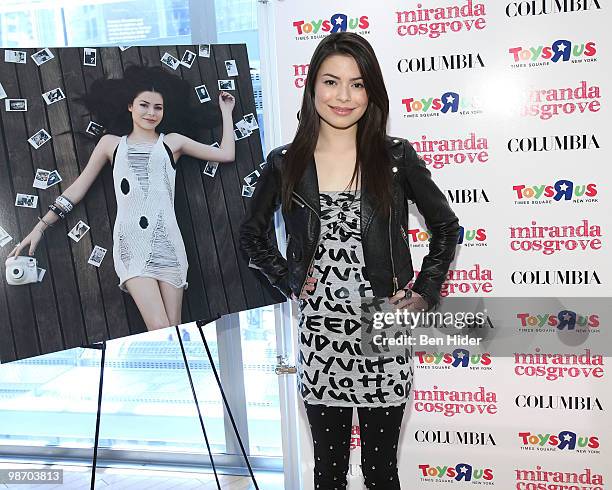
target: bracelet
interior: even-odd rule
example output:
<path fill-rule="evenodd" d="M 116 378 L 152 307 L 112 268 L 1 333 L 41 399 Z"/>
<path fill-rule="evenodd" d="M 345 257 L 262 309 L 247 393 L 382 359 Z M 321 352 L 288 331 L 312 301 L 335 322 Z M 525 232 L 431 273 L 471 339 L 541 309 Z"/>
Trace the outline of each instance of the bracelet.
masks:
<path fill-rule="evenodd" d="M 56 207 L 63 211 L 65 215 L 68 214 L 69 211 L 67 210 L 65 206 L 57 201 L 55 201 L 54 204 Z"/>
<path fill-rule="evenodd" d="M 50 204 L 49 206 L 49 210 L 55 213 L 60 219 L 64 219 L 65 217 L 65 213 L 58 207 L 54 205 L 56 204 Z"/>
<path fill-rule="evenodd" d="M 54 204 L 57 208 L 61 210 L 65 215 L 68 213 L 68 210 L 62 205 L 56 201 Z"/>
<path fill-rule="evenodd" d="M 74 204 L 67 198 L 62 195 L 61 195 L 57 197 L 54 204 L 62 208 L 67 213 L 71 212 L 74 206 Z"/>
<path fill-rule="evenodd" d="M 52 224 L 47 222 L 44 218 L 45 217 L 38 217 L 38 220 L 43 223 L 49 228 L 55 226 Z M 44 234 L 44 229 L 43 232 Z"/>

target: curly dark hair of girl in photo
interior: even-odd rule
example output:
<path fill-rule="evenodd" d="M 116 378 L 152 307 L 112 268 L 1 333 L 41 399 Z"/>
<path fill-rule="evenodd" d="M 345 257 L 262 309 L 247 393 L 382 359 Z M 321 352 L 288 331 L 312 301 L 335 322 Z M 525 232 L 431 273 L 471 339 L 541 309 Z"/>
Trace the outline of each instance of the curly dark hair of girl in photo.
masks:
<path fill-rule="evenodd" d="M 190 83 L 160 67 L 151 67 L 135 65 L 130 65 L 124 71 L 123 78 L 102 78 L 94 81 L 86 94 L 76 99 L 88 109 L 96 122 L 104 126 L 106 133 L 122 136 L 132 131 L 132 119 L 127 107 L 140 92 L 147 91 L 157 92 L 162 95 L 164 102 L 164 115 L 160 125 L 156 128 L 157 132 L 167 134 L 176 132 L 195 139 L 198 129 L 211 129 L 221 124 L 220 112 L 217 105 L 211 101 L 203 104 L 197 103 L 194 88 Z"/>

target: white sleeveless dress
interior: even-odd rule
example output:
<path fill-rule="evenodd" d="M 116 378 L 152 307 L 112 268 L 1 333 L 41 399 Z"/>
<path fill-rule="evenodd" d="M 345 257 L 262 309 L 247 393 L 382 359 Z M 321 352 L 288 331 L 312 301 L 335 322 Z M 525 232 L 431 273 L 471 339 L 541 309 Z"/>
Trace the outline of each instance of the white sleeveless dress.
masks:
<path fill-rule="evenodd" d="M 177 288 L 187 288 L 187 274 L 188 264 L 184 245 L 174 210 L 175 172 L 163 142 L 163 134 L 160 134 L 156 143 L 133 144 L 127 143 L 127 136 L 122 137 L 116 151 L 113 167 L 113 177 L 117 206 L 117 214 L 113 231 L 113 257 L 115 269 L 119 279 L 119 287 L 126 292 L 125 283 L 128 279 L 135 277 L 150 277 L 170 284 Z"/>

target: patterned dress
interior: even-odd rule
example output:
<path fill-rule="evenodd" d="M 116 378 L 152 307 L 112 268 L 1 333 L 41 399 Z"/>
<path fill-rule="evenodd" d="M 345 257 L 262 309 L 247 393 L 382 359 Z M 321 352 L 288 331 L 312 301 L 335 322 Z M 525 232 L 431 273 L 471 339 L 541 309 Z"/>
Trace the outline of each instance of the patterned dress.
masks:
<path fill-rule="evenodd" d="M 113 231 L 113 258 L 116 272 L 119 277 L 119 287 L 126 292 L 125 283 L 128 279 L 135 277 L 150 277 L 170 284 L 177 288 L 187 288 L 186 280 L 188 264 L 185 249 L 174 211 L 175 171 L 163 142 L 163 133 L 155 143 L 132 144 L 127 142 L 127 136 L 122 137 L 116 152 L 113 167 L 113 176 L 117 207 L 117 214 Z"/>
<path fill-rule="evenodd" d="M 320 240 L 313 262 L 313 275 L 317 280 L 315 291 L 299 303 L 298 342 L 298 387 L 304 401 L 310 404 L 345 407 L 363 406 L 368 407 L 395 406 L 406 402 L 412 387 L 413 370 L 412 351 L 410 347 L 395 349 L 392 354 L 374 353 L 363 344 L 362 337 L 372 338 L 364 313 L 372 303 L 381 300 L 373 297 L 371 286 L 366 276 L 360 232 L 360 194 L 352 192 L 328 192 L 320 194 L 321 214 L 321 233 Z"/>

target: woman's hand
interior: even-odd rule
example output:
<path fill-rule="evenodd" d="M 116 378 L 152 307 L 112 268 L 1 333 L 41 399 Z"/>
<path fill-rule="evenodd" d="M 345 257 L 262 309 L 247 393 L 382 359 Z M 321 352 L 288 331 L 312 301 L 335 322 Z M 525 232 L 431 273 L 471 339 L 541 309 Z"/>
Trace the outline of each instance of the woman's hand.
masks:
<path fill-rule="evenodd" d="M 22 250 L 28 246 L 29 247 L 28 255 L 33 256 L 38 245 L 43 236 L 43 232 L 37 224 L 33 229 L 22 241 L 15 246 L 13 250 L 9 253 L 8 257 L 15 257 L 19 256 Z"/>
<path fill-rule="evenodd" d="M 219 105 L 222 112 L 226 111 L 231 113 L 235 105 L 235 100 L 234 96 L 227 92 L 223 91 L 219 93 Z"/>
<path fill-rule="evenodd" d="M 424 311 L 428 309 L 428 302 L 419 294 L 406 287 L 406 288 L 400 290 L 393 296 L 388 299 L 389 303 L 394 304 L 397 309 L 406 309 L 409 311 Z"/>
<path fill-rule="evenodd" d="M 309 272 L 309 276 L 307 277 L 306 282 L 302 291 L 299 298 L 296 297 L 294 293 L 291 294 L 291 299 L 298 302 L 298 299 L 307 299 L 309 297 L 309 293 L 312 293 L 316 288 L 317 278 L 311 276 L 314 270 L 312 267 Z"/>

